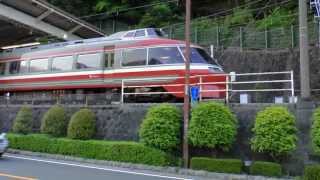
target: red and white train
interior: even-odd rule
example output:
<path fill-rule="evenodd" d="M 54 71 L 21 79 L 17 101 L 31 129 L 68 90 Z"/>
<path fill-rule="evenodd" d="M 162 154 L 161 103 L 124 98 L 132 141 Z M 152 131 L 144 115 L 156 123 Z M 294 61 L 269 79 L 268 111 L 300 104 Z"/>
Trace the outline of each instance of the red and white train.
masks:
<path fill-rule="evenodd" d="M 8 93 L 12 95 L 18 94 L 39 93 L 71 93 L 75 94 L 80 93 L 105 93 L 116 90 L 120 92 L 122 80 L 137 78 L 141 79 L 145 78 L 151 81 L 134 81 L 133 85 L 143 85 L 158 82 L 152 82 L 152 78 L 167 77 L 172 77 L 166 82 L 162 81 L 161 84 L 180 84 L 184 82 L 183 78 L 185 73 L 184 59 L 185 42 L 163 38 L 160 31 L 151 28 L 143 29 L 117 33 L 108 37 L 51 44 L 5 50 L 0 55 L 0 90 L 1 94 Z M 219 74 L 223 73 L 222 68 L 211 59 L 204 49 L 196 45 L 192 45 L 191 60 L 191 75 L 202 75 Z M 225 76 L 205 77 L 202 82 L 225 82 Z M 222 98 L 226 93 L 218 92 L 203 93 L 202 97 L 218 98 Z M 183 91 L 184 86 L 164 86 L 161 87 L 168 92 L 174 92 Z M 203 85 L 202 90 L 210 90 L 225 89 L 225 85 L 222 84 L 218 85 Z M 176 97 L 181 98 L 183 94 L 171 94 Z M 191 79 L 191 82 L 198 83 L 198 79 Z"/>

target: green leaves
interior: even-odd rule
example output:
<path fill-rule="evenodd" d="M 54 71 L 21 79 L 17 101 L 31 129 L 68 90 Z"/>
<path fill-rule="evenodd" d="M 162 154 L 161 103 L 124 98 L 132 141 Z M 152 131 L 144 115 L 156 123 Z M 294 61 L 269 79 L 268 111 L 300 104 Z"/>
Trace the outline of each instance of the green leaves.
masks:
<path fill-rule="evenodd" d="M 63 107 L 58 105 L 56 105 L 52 107 L 47 111 L 42 119 L 41 128 L 41 133 L 47 134 L 51 135 L 55 137 L 61 137 L 66 135 L 68 120 L 65 111 Z"/>
<path fill-rule="evenodd" d="M 24 135 L 8 134 L 8 138 L 10 142 L 10 148 L 30 151 L 46 153 L 53 154 L 58 154 L 86 158 L 112 161 L 123 162 L 153 165 L 160 166 L 177 165 L 177 159 L 173 157 L 168 155 L 164 152 L 153 148 L 147 147 L 139 143 L 131 142 L 106 141 L 98 140 L 89 140 L 85 141 L 79 140 L 75 140 L 63 138 L 51 138 L 50 136 L 37 134 L 28 135 Z"/>
<path fill-rule="evenodd" d="M 192 111 L 192 115 L 190 125 L 189 134 L 188 134 L 191 144 L 195 146 L 200 147 L 218 148 L 223 150 L 227 150 L 231 147 L 233 142 L 234 142 L 237 131 L 237 121 L 235 117 L 227 107 L 221 104 L 215 103 L 209 102 L 211 103 L 201 103 L 195 107 Z"/>
<path fill-rule="evenodd" d="M 95 131 L 96 127 L 95 128 L 96 123 L 96 119 L 95 115 L 91 110 L 87 109 L 81 109 L 72 116 L 68 126 L 68 130 L 67 134 L 68 138 L 75 139 L 87 140 L 91 138 L 95 135 Z"/>
<path fill-rule="evenodd" d="M 32 132 L 33 123 L 32 110 L 31 108 L 27 107 L 22 107 L 18 113 L 14 122 L 12 130 L 15 133 L 24 134 L 28 134 Z"/>
<path fill-rule="evenodd" d="M 259 161 L 255 161 L 250 167 L 250 174 L 255 175 L 260 175 L 272 177 L 280 177 L 282 174 L 282 170 L 281 165 L 277 163 L 267 162 Z"/>
<path fill-rule="evenodd" d="M 277 156 L 287 155 L 288 154 L 296 149 L 296 144 L 297 138 L 296 134 L 297 130 L 295 126 L 295 118 L 285 107 L 275 106 L 273 107 L 269 107 L 262 111 L 257 114 L 255 125 L 253 129 L 254 136 L 251 140 L 251 148 L 256 152 L 261 152 L 268 153 L 274 157 Z"/>
<path fill-rule="evenodd" d="M 229 173 L 240 174 L 242 170 L 242 161 L 238 159 L 218 159 L 199 157 L 193 157 L 190 162 L 191 165 L 190 165 L 192 169 L 199 170 L 204 170 L 214 172 L 225 173 Z"/>
<path fill-rule="evenodd" d="M 163 150 L 170 151 L 176 149 L 180 143 L 180 139 L 181 119 L 182 121 L 181 113 L 178 108 L 172 105 L 167 104 L 163 104 L 150 108 L 146 116 L 141 125 L 139 133 L 140 139 L 141 142 L 148 146 L 156 148 Z"/>
<path fill-rule="evenodd" d="M 311 138 L 314 151 L 318 154 L 320 154 L 320 108 L 316 109 L 313 115 L 313 122 L 311 130 Z"/>

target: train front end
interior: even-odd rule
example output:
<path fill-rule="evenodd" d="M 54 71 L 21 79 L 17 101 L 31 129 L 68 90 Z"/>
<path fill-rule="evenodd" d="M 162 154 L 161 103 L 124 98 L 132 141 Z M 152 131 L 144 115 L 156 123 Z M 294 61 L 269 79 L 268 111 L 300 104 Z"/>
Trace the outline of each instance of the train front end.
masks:
<path fill-rule="evenodd" d="M 190 54 L 190 88 L 197 88 L 199 93 L 198 94 L 199 99 L 225 99 L 226 91 L 227 77 L 222 68 L 214 59 L 210 57 L 206 51 L 202 48 L 198 46 L 192 46 Z M 185 68 L 183 63 L 180 73 L 180 78 L 174 82 L 177 86 L 169 86 L 163 87 L 169 92 L 181 92 L 173 95 L 179 98 L 183 98 L 184 96 L 183 91 L 184 93 L 185 73 Z M 185 46 L 180 46 L 179 48 L 183 57 L 185 53 Z M 182 86 L 178 86 L 179 84 Z"/>

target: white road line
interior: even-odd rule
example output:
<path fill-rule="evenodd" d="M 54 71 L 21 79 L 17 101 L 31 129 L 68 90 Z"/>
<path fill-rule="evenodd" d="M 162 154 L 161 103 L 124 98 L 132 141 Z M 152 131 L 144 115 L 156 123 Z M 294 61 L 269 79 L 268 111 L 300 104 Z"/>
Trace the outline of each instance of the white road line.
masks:
<path fill-rule="evenodd" d="M 70 163 L 61 162 L 48 160 L 44 160 L 31 158 L 17 156 L 7 155 L 3 155 L 6 157 L 10 158 L 26 160 L 40 162 L 52 164 L 62 165 L 69 166 L 85 168 L 92 169 L 107 171 L 114 172 L 130 174 L 145 176 L 155 177 L 162 178 L 180 180 L 191 180 L 193 179 L 179 178 L 181 177 L 166 176 L 154 174 L 143 173 L 131 171 L 121 170 L 113 169 L 109 168 L 105 168 L 94 166 L 85 165 Z"/>

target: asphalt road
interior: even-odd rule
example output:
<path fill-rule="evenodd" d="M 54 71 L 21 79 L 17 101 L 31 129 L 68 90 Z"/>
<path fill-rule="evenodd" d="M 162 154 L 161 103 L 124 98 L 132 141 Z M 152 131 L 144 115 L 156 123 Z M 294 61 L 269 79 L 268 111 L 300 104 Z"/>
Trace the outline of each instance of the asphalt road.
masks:
<path fill-rule="evenodd" d="M 84 164 L 75 162 L 67 161 L 60 161 L 54 160 L 35 157 L 16 155 L 9 154 L 5 154 L 3 158 L 0 159 L 0 180 L 6 180 L 10 179 L 19 180 L 65 180 L 123 180 L 192 180 L 208 180 L 200 177 L 190 177 L 172 174 L 168 174 L 159 172 L 145 171 L 138 171 L 130 169 L 101 166 L 90 164 Z"/>

